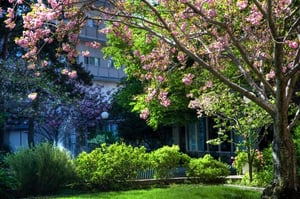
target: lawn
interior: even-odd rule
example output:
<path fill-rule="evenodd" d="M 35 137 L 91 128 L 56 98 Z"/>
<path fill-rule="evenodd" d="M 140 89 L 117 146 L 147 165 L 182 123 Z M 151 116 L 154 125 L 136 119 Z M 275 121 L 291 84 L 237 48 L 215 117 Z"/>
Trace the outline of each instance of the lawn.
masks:
<path fill-rule="evenodd" d="M 153 188 L 149 189 L 135 190 L 115 192 L 103 192 L 97 193 L 83 194 L 68 196 L 60 196 L 52 197 L 50 198 L 65 199 L 82 199 L 86 198 L 93 199 L 259 199 L 261 194 L 260 192 L 256 191 L 240 189 L 241 188 L 228 187 L 220 185 L 218 186 L 212 186 L 194 185 L 188 184 L 190 185 L 172 185 L 167 188 Z"/>

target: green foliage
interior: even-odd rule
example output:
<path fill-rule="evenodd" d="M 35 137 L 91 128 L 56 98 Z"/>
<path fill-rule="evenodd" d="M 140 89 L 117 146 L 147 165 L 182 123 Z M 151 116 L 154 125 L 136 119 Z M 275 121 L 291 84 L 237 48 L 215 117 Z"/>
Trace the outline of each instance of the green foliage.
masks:
<path fill-rule="evenodd" d="M 235 168 L 237 173 L 240 174 L 242 174 L 242 170 L 245 164 L 248 163 L 248 154 L 246 152 L 242 151 L 240 151 L 234 159 L 233 163 L 233 167 Z"/>
<path fill-rule="evenodd" d="M 187 176 L 192 177 L 198 177 L 195 179 L 197 182 L 210 183 L 220 183 L 225 181 L 225 177 L 229 175 L 230 171 L 228 165 L 219 161 L 214 159 L 211 155 L 208 154 L 203 157 L 204 158 L 192 159 L 189 163 L 187 172 Z"/>
<path fill-rule="evenodd" d="M 250 153 L 251 158 L 253 158 L 252 163 L 252 165 L 256 171 L 259 171 L 263 169 L 266 164 L 265 157 L 270 158 L 268 152 L 267 148 L 264 152 L 262 152 L 258 150 L 252 150 Z M 239 151 L 238 150 L 237 155 L 234 159 L 233 165 L 235 169 L 236 169 L 238 174 L 242 174 L 242 170 L 244 166 L 248 163 L 249 163 L 248 156 L 249 154 L 245 151 Z M 272 164 L 272 162 L 269 162 L 269 158 L 268 160 L 267 158 L 268 164 Z"/>
<path fill-rule="evenodd" d="M 299 125 L 295 128 L 294 132 L 294 136 L 293 139 L 295 144 L 296 150 L 296 156 L 298 165 L 300 165 L 300 124 L 297 124 Z M 298 166 L 298 175 L 300 175 L 300 166 Z"/>
<path fill-rule="evenodd" d="M 21 194 L 25 195 L 32 194 L 47 194 L 52 193 L 56 191 L 60 188 L 65 185 L 69 182 L 74 178 L 74 169 L 72 161 L 68 152 L 62 149 L 53 146 L 47 143 L 45 143 L 38 145 L 32 149 L 26 149 L 24 148 L 19 150 L 15 153 L 10 155 L 5 159 L 10 168 L 14 173 L 16 178 L 20 184 L 18 188 Z"/>
<path fill-rule="evenodd" d="M 241 184 L 246 185 L 257 186 L 264 187 L 271 183 L 273 179 L 273 173 L 274 175 L 273 168 L 272 151 L 271 147 L 267 147 L 269 148 L 264 149 L 261 154 L 263 158 L 260 160 L 259 165 L 260 165 L 253 173 L 252 180 L 250 183 L 249 173 L 246 173 L 243 177 L 241 183 Z M 258 158 L 254 158 L 254 160 L 256 159 Z"/>
<path fill-rule="evenodd" d="M 144 147 L 133 147 L 129 145 L 116 143 L 111 145 L 102 144 L 101 147 L 95 149 L 90 153 L 84 152 L 80 154 L 76 160 L 76 170 L 77 174 L 82 182 L 97 188 L 106 189 L 110 189 L 123 184 L 127 181 L 136 178 L 138 171 L 147 168 L 148 164 L 146 150 Z"/>
<path fill-rule="evenodd" d="M 91 147 L 95 148 L 100 146 L 100 145 L 105 143 L 108 144 L 112 144 L 118 141 L 118 137 L 111 131 L 101 131 L 103 132 L 99 132 L 101 133 L 97 135 L 93 138 L 88 141 L 89 144 L 91 144 Z"/>
<path fill-rule="evenodd" d="M 0 167 L 0 193 L 1 197 L 8 198 L 13 198 L 12 193 L 12 192 L 16 190 L 18 186 L 18 183 L 16 179 L 10 172 L 5 169 Z"/>
<path fill-rule="evenodd" d="M 154 178 L 165 178 L 172 177 L 172 169 L 174 169 L 179 166 L 188 163 L 190 158 L 185 154 L 180 152 L 179 150 L 179 146 L 175 145 L 171 146 L 165 146 L 158 149 L 154 151 L 150 154 L 150 159 L 155 170 Z"/>
<path fill-rule="evenodd" d="M 147 108 L 151 111 L 147 121 L 148 125 L 155 129 L 160 125 L 183 124 L 188 121 L 196 120 L 196 111 L 188 108 L 189 99 L 186 96 L 190 88 L 188 88 L 178 79 L 182 79 L 184 72 L 182 71 L 178 71 L 166 74 L 169 82 L 149 81 L 137 80 L 137 74 L 141 73 L 146 74 L 146 71 L 142 67 L 142 61 L 140 55 L 147 55 L 157 44 L 157 40 L 153 38 L 151 40 L 147 39 L 148 34 L 144 31 L 135 29 L 136 30 L 131 30 L 133 39 L 130 45 L 120 38 L 111 33 L 107 37 L 108 39 L 107 46 L 103 48 L 103 51 L 106 56 L 111 56 L 114 61 L 115 66 L 118 67 L 125 66 L 125 71 L 128 78 L 123 89 L 119 91 L 117 97 L 120 101 L 120 105 L 127 108 L 129 107 L 132 112 L 140 113 Z M 171 101 L 171 103 L 168 107 L 162 106 L 161 102 L 158 98 L 159 89 L 169 92 L 168 97 Z M 149 101 L 150 90 L 156 93 L 152 97 L 153 99 Z"/>

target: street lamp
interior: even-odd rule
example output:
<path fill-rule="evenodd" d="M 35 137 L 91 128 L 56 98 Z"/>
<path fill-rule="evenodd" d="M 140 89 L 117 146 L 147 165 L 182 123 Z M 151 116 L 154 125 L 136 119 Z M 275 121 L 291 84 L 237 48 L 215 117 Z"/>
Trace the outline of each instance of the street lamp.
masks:
<path fill-rule="evenodd" d="M 104 119 L 108 119 L 109 115 L 109 113 L 105 111 L 101 113 L 101 118 Z"/>

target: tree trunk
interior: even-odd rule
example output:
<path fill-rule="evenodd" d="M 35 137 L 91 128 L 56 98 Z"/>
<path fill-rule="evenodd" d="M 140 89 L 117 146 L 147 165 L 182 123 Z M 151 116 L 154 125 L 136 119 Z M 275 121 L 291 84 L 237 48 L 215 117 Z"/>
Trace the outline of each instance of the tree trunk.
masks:
<path fill-rule="evenodd" d="M 276 105 L 277 109 L 275 115 L 273 116 L 274 122 L 274 127 L 272 148 L 273 152 L 272 154 L 273 158 L 274 168 L 274 177 L 273 184 L 267 187 L 264 191 L 262 197 L 264 199 L 300 199 L 300 194 L 298 190 L 299 186 L 298 181 L 297 170 L 297 166 L 295 145 L 293 142 L 292 136 L 288 128 L 289 121 L 288 118 L 288 104 L 285 98 L 285 93 L 282 88 L 282 92 L 278 91 L 277 96 Z M 279 90 L 280 86 L 276 88 Z"/>
<path fill-rule="evenodd" d="M 253 178 L 253 155 L 251 151 L 250 147 L 248 147 L 247 152 L 248 163 L 249 175 L 249 181 L 252 182 Z"/>

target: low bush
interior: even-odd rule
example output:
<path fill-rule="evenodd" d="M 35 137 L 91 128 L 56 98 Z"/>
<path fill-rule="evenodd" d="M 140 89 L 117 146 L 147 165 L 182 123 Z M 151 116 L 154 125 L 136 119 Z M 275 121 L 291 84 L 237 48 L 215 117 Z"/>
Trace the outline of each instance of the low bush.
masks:
<path fill-rule="evenodd" d="M 60 188 L 68 183 L 73 179 L 75 175 L 74 168 L 71 158 L 68 152 L 62 149 L 57 148 L 52 145 L 45 143 L 39 145 L 32 149 L 26 149 L 24 148 L 19 150 L 15 153 L 8 156 L 5 160 L 14 174 L 19 183 L 18 189 L 21 195 L 26 196 L 30 194 L 33 195 L 47 194 L 55 192 Z"/>
<path fill-rule="evenodd" d="M 95 149 L 90 153 L 84 152 L 80 154 L 76 160 L 76 170 L 77 174 L 83 183 L 95 187 L 103 189 L 113 189 L 116 187 L 120 188 L 121 185 L 128 182 L 128 181 L 136 178 L 138 171 L 142 170 L 149 167 L 148 156 L 144 147 L 133 147 L 129 145 L 116 143 L 111 145 L 102 144 L 101 147 Z"/>
<path fill-rule="evenodd" d="M 3 198 L 13 198 L 13 193 L 17 188 L 18 187 L 18 183 L 15 177 L 6 169 L 0 167 L 0 196 Z"/>
<path fill-rule="evenodd" d="M 244 174 L 243 171 L 243 167 L 248 164 L 248 153 L 245 151 L 239 151 L 238 150 L 237 155 L 234 159 L 233 164 L 233 166 L 238 174 Z M 262 170 L 265 164 L 264 161 L 264 157 L 262 152 L 256 149 L 251 151 L 251 155 L 253 156 L 253 164 L 252 162 L 253 172 Z"/>
<path fill-rule="evenodd" d="M 207 154 L 203 158 L 191 159 L 188 165 L 187 172 L 187 176 L 190 177 L 196 177 L 190 179 L 196 182 L 209 183 L 222 183 L 224 182 L 226 177 L 230 174 L 229 168 L 226 164 L 214 159 L 212 156 Z"/>
<path fill-rule="evenodd" d="M 185 165 L 189 162 L 190 158 L 189 156 L 179 151 L 179 146 L 175 145 L 171 146 L 165 146 L 154 151 L 150 154 L 150 158 L 152 165 L 155 170 L 154 177 L 156 178 L 160 178 L 165 179 L 169 177 L 172 177 L 173 173 L 173 169 L 174 169 L 179 166 L 184 165 Z"/>
<path fill-rule="evenodd" d="M 252 180 L 250 183 L 249 173 L 246 173 L 243 177 L 241 183 L 241 184 L 245 185 L 256 186 L 265 187 L 271 183 L 273 179 L 273 168 L 272 151 L 271 147 L 265 148 L 262 152 L 263 161 L 260 167 L 260 169 L 253 172 Z"/>

